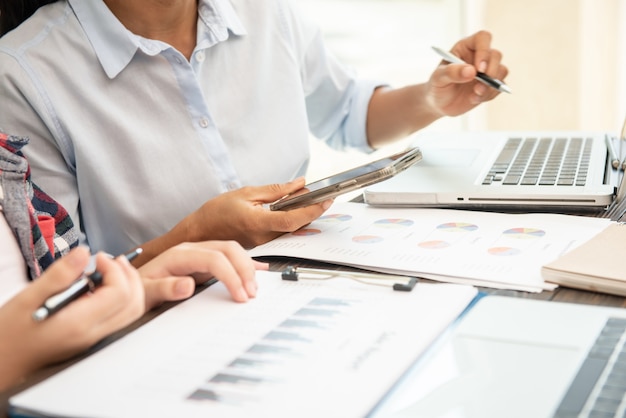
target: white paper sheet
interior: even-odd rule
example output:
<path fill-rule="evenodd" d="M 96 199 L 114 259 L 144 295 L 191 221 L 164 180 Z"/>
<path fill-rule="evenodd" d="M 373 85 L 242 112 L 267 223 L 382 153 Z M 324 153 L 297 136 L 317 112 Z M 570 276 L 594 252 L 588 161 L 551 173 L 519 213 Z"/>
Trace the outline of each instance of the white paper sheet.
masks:
<path fill-rule="evenodd" d="M 296 232 L 282 236 L 249 252 L 251 256 L 283 256 L 304 258 L 398 274 L 421 275 L 436 280 L 477 285 L 496 288 L 539 292 L 545 289 L 554 289 L 555 285 L 543 283 L 540 266 L 555 259 L 567 250 L 581 244 L 597 234 L 612 222 L 608 219 L 556 214 L 509 214 L 489 212 L 435 209 L 403 208 L 378 208 L 352 202 L 336 202 L 322 217 Z"/>
<path fill-rule="evenodd" d="M 257 298 L 243 304 L 232 302 L 225 288 L 219 283 L 159 316 L 134 332 L 46 381 L 12 398 L 11 403 L 15 408 L 58 416 L 81 417 L 232 417 L 275 416 L 312 417 L 335 416 L 345 418 L 362 416 L 372 409 L 407 369 L 467 306 L 477 293 L 475 288 L 468 286 L 420 283 L 410 292 L 393 291 L 389 288 L 362 284 L 342 278 L 325 281 L 283 281 L 278 273 L 258 272 L 260 289 Z"/>

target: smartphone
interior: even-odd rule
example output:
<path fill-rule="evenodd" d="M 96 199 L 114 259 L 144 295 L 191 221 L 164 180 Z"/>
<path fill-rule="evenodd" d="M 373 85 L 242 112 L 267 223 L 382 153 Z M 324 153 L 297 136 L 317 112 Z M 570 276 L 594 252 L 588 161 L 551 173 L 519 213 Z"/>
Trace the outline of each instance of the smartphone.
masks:
<path fill-rule="evenodd" d="M 374 184 L 389 178 L 408 168 L 422 159 L 422 155 L 419 147 L 414 147 L 389 156 L 305 185 L 303 189 L 282 198 L 270 205 L 270 210 L 288 210 L 303 207 L 326 200 L 357 189 Z"/>

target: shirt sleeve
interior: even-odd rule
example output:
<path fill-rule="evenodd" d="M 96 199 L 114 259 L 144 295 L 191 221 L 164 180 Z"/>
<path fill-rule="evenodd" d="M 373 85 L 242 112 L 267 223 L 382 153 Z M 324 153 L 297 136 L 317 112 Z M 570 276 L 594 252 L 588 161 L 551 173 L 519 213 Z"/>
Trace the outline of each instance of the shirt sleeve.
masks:
<path fill-rule="evenodd" d="M 367 114 L 369 102 L 375 89 L 387 84 L 379 81 L 359 79 L 354 70 L 340 63 L 324 43 L 323 35 L 318 27 L 304 16 L 292 5 L 291 33 L 300 62 L 303 84 L 306 100 L 307 112 L 311 133 L 335 149 L 353 148 L 366 152 L 374 151 L 367 142 L 366 128 Z"/>

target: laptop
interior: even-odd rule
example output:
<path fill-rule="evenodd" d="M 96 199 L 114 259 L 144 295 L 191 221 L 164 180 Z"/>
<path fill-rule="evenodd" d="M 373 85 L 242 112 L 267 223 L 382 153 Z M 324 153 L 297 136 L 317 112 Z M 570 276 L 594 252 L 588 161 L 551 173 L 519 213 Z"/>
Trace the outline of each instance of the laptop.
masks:
<path fill-rule="evenodd" d="M 620 177 L 619 171 L 612 168 L 611 150 L 618 159 L 626 149 L 616 137 L 606 132 L 559 131 L 549 132 L 522 132 L 493 131 L 487 132 L 440 133 L 423 133 L 414 144 L 421 148 L 423 155 L 422 161 L 391 179 L 365 189 L 363 196 L 366 203 L 377 206 L 450 207 L 455 208 L 545 210 L 576 210 L 603 211 L 613 203 Z"/>
<path fill-rule="evenodd" d="M 433 349 L 430 357 L 417 364 L 372 416 L 376 417 L 465 418 L 522 418 L 623 417 L 626 406 L 626 309 L 508 297 L 495 295 L 483 297 L 458 323 L 449 337 Z"/>

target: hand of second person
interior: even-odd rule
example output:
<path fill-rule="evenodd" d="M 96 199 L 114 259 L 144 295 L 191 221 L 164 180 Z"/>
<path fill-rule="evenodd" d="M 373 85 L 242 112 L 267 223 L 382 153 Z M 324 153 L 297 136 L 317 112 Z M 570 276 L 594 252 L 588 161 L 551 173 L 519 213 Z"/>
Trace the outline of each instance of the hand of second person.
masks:
<path fill-rule="evenodd" d="M 474 79 L 478 71 L 503 81 L 508 73 L 507 67 L 501 64 L 502 55 L 500 51 L 491 48 L 491 34 L 486 31 L 480 31 L 457 42 L 450 51 L 469 64 L 449 64 L 443 62 L 432 74 L 428 84 L 427 94 L 434 111 L 446 116 L 455 116 L 465 113 L 483 102 L 493 99 L 500 93 L 496 90 Z"/>
<path fill-rule="evenodd" d="M 104 277 L 102 285 L 93 292 L 81 297 L 42 322 L 33 321 L 32 313 L 42 305 L 46 299 L 66 289 L 83 273 L 89 262 L 89 249 L 79 246 L 57 261 L 38 278 L 0 308 L 0 391 L 11 386 L 30 373 L 45 365 L 65 359 L 88 348 L 104 337 L 132 323 L 144 313 L 144 294 L 141 281 L 137 272 L 124 257 L 120 257 L 114 260 L 101 253 L 96 256 L 96 267 Z"/>
<path fill-rule="evenodd" d="M 190 297 L 194 292 L 196 283 L 205 282 L 214 277 L 224 283 L 234 300 L 238 302 L 244 302 L 256 296 L 257 284 L 255 277 L 255 270 L 267 270 L 267 264 L 254 261 L 240 245 L 233 241 L 206 241 L 202 242 L 179 244 L 167 250 L 141 267 L 139 271 L 144 282 L 146 309 L 151 309 L 163 302 L 179 300 Z"/>

